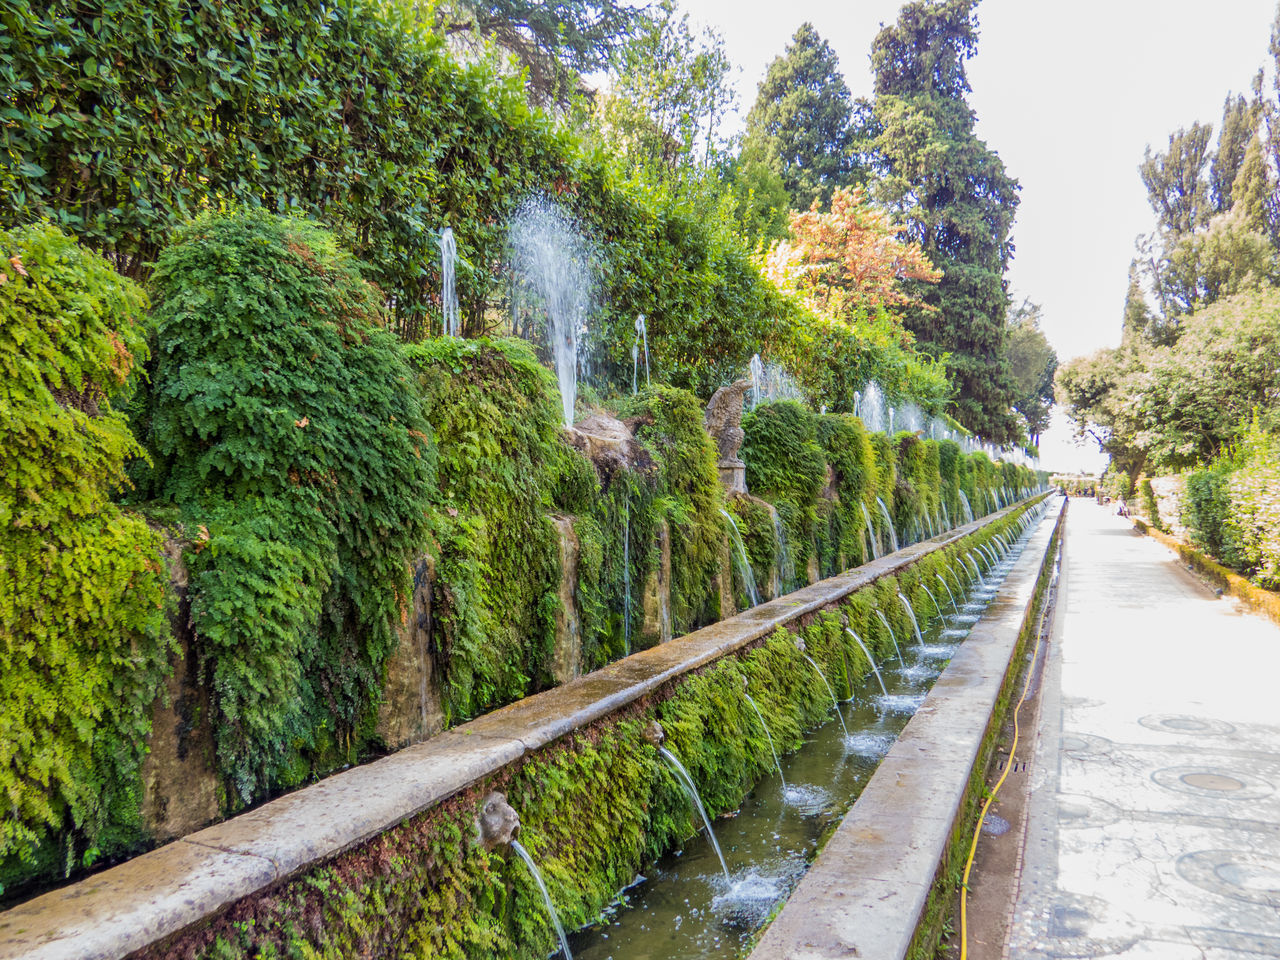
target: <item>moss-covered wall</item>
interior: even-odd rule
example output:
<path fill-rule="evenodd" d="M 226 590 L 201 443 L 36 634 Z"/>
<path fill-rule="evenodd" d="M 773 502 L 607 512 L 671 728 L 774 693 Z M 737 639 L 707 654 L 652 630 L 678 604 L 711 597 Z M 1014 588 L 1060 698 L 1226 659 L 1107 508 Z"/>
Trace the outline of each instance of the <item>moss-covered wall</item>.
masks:
<path fill-rule="evenodd" d="M 480 799 L 492 789 L 503 790 L 522 820 L 521 840 L 539 864 L 566 927 L 592 921 L 645 864 L 696 830 L 692 816 L 671 775 L 641 731 L 650 718 L 662 722 L 670 749 L 687 765 L 713 815 L 737 807 L 753 784 L 773 767 L 768 743 L 740 693 L 746 683 L 783 751 L 797 748 L 806 730 L 827 716 L 830 704 L 821 682 L 795 646 L 798 634 L 839 697 L 851 695 L 851 684 L 870 673 L 869 663 L 845 629 L 847 623 L 880 656 L 889 656 L 893 647 L 875 612 L 878 606 L 904 636 L 910 628 L 897 593 L 904 592 L 925 618 L 934 611 L 922 584 L 940 572 L 957 577 L 955 555 L 1016 525 L 1016 510 L 958 544 L 932 553 L 894 576 L 881 578 L 835 606 L 689 674 L 619 714 L 569 735 L 443 804 L 322 865 L 237 904 L 203 928 L 191 930 L 142 954 L 146 958 L 365 957 L 541 958 L 551 950 L 553 936 L 532 882 L 517 859 L 484 851 L 473 827 Z"/>
<path fill-rule="evenodd" d="M 761 595 L 776 595 L 868 560 L 867 516 L 884 550 L 889 539 L 879 497 L 905 534 L 943 498 L 943 450 L 913 436 L 870 435 L 852 415 L 819 416 L 794 401 L 763 404 L 745 416 L 743 448 L 752 496 L 725 497 L 698 397 L 657 384 L 603 412 L 626 420 L 625 456 L 598 456 L 563 429 L 556 383 L 524 341 L 439 338 L 405 348 L 384 330 L 383 301 L 329 234 L 312 223 L 250 212 L 201 218 L 180 233 L 156 270 L 154 313 L 139 290 L 53 230 L 0 235 L 16 262 L 0 300 L 12 355 L 39 352 L 35 367 L 7 371 L 15 420 L 4 547 L 3 637 L 12 653 L 4 674 L 14 744 L 0 781 L 16 812 L 0 829 L 0 898 L 167 839 L 175 826 L 207 820 L 210 795 L 222 816 L 613 661 L 631 650 L 712 623 L 748 603 L 740 575 L 725 591 L 726 508 L 735 514 Z M 213 781 L 194 812 L 168 809 L 173 769 L 155 766 L 192 736 L 214 747 L 182 756 L 181 776 Z M 978 515 L 993 484 L 1030 473 L 956 453 L 950 468 L 956 491 L 967 481 Z M 189 571 L 189 585 L 165 589 L 169 566 Z M 165 558 L 163 527 L 186 549 Z M 152 702 L 167 681 L 183 703 Z M 165 608 L 184 611 L 177 630 L 166 629 Z M 129 374 L 150 353 L 146 379 Z M 145 741 L 158 752 L 144 773 Z"/>

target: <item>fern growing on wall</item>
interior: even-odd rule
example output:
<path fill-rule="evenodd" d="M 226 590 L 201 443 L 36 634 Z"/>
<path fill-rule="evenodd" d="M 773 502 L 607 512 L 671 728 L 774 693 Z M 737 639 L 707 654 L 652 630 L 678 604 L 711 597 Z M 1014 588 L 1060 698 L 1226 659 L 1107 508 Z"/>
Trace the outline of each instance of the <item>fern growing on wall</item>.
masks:
<path fill-rule="evenodd" d="M 147 357 L 142 325 L 147 301 L 138 286 L 118 276 L 104 258 L 87 252 L 49 225 L 0 233 L 0 403 L 4 456 L 0 460 L 0 805 L 0 885 L 39 869 L 67 871 L 133 845 L 141 836 L 139 771 L 150 726 L 150 707 L 167 669 L 171 641 L 165 614 L 167 574 L 161 559 L 161 536 L 137 516 L 114 505 L 109 498 L 126 483 L 125 463 L 143 453 L 116 406 L 128 387 L 136 360 Z"/>

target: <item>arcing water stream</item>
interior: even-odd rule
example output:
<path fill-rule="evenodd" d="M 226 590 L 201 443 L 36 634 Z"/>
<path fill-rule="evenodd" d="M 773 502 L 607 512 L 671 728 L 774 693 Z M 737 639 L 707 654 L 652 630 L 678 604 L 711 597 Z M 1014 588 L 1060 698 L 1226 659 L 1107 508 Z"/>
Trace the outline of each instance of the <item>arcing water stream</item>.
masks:
<path fill-rule="evenodd" d="M 727 867 L 723 867 L 705 833 L 699 832 L 680 850 L 665 856 L 631 884 L 596 923 L 569 936 L 576 960 L 730 960 L 741 955 L 777 904 L 787 897 L 814 857 L 822 839 L 849 809 L 968 629 L 966 623 L 978 619 L 948 615 L 920 624 L 923 644 L 909 661 L 870 676 L 855 686 L 854 699 L 836 706 L 841 723 L 828 722 L 810 733 L 800 749 L 776 759 L 779 776 L 762 779 L 736 812 L 716 823 Z M 1003 580 L 1026 540 L 1021 538 L 988 574 L 987 584 Z M 983 589 L 980 602 L 984 607 L 994 594 Z"/>

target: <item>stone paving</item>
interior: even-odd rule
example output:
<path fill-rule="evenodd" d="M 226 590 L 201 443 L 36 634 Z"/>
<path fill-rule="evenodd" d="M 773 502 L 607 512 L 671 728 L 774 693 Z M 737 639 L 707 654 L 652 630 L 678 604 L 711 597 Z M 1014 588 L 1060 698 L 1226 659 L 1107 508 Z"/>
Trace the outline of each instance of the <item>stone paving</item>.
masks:
<path fill-rule="evenodd" d="M 1070 957 L 1170 960 L 1253 960 L 1280 957 L 1280 700 L 1276 690 L 1280 665 L 1280 628 L 1228 599 L 1219 599 L 1158 543 L 1133 533 L 1128 523 L 1089 501 L 1073 500 L 1068 514 L 1063 579 L 1032 769 L 1027 834 L 1005 958 L 1028 960 Z"/>

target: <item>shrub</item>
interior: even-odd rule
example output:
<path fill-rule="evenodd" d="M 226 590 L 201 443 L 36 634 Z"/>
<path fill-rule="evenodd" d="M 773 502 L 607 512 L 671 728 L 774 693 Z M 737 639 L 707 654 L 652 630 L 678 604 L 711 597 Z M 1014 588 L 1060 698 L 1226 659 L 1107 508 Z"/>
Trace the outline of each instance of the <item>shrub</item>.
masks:
<path fill-rule="evenodd" d="M 1237 457 L 1242 466 L 1226 478 L 1225 486 L 1230 502 L 1229 512 L 1222 524 L 1223 559 L 1251 577 L 1261 586 L 1271 589 L 1280 589 L 1280 441 L 1264 432 L 1256 419 L 1242 439 Z"/>
<path fill-rule="evenodd" d="M 853 390 L 875 376 L 888 390 L 938 405 L 947 390 L 943 367 L 902 345 L 900 328 L 884 317 L 856 330 L 821 319 L 766 280 L 736 230 L 730 204 L 719 190 L 675 189 L 619 162 L 527 105 L 520 77 L 504 77 L 484 63 L 458 64 L 416 5 L 392 0 L 283 4 L 230 0 L 211 5 L 185 0 L 110 0 L 89 6 L 65 0 L 0 0 L 0 83 L 6 91 L 6 151 L 0 155 L 0 206 L 9 222 L 52 219 L 111 256 L 124 273 L 140 279 L 180 225 L 198 210 L 230 204 L 321 217 L 368 266 L 404 339 L 414 342 L 441 328 L 440 230 L 452 225 L 458 247 L 456 286 L 464 332 L 472 337 L 504 329 L 512 308 L 506 252 L 508 217 L 529 194 L 555 194 L 587 232 L 603 241 L 596 366 L 612 383 L 629 382 L 635 314 L 646 313 L 656 376 L 705 396 L 742 372 L 753 352 L 774 355 L 814 382 L 817 401 L 848 411 Z"/>
<path fill-rule="evenodd" d="M 1145 477 L 1141 480 L 1140 489 L 1143 514 L 1154 528 L 1162 531 L 1166 529 L 1160 517 L 1156 497 L 1150 479 Z"/>
<path fill-rule="evenodd" d="M 866 534 L 867 519 L 875 508 L 873 493 L 876 479 L 876 467 L 872 443 L 860 419 L 848 414 L 829 414 L 818 418 L 817 438 L 825 459 L 832 469 L 837 505 L 830 512 L 826 531 L 820 530 L 823 546 L 820 555 L 822 573 L 829 574 L 865 562 L 872 557 Z"/>
<path fill-rule="evenodd" d="M 160 500 L 179 504 L 193 524 L 207 525 L 209 542 L 191 558 L 192 614 L 212 692 L 218 761 L 244 803 L 276 785 L 292 786 L 305 771 L 351 761 L 371 732 L 386 659 L 394 649 L 409 583 L 409 562 L 425 543 L 436 461 L 420 400 L 395 338 L 385 330 L 380 297 L 329 233 L 306 221 L 247 210 L 240 214 L 203 216 L 182 229 L 161 256 L 155 274 L 157 342 L 150 397 L 144 409 L 156 466 L 148 484 Z"/>
<path fill-rule="evenodd" d="M 446 717 L 455 723 L 549 685 L 559 578 L 558 536 L 550 515 L 568 499 L 589 501 L 574 485 L 596 490 L 590 464 L 564 442 L 556 382 L 524 341 L 440 338 L 406 348 L 423 400 L 424 415 L 433 426 L 439 455 L 439 500 L 435 532 L 439 550 L 433 642 L 444 682 Z"/>
<path fill-rule="evenodd" d="M 4 409 L 3 467 L 0 471 L 0 785 L 6 812 L 0 823 L 0 892 L 8 875 L 30 874 L 33 867 L 66 871 L 129 847 L 141 837 L 139 775 L 155 692 L 167 672 L 171 641 L 164 609 L 167 584 L 160 533 L 109 500 L 126 482 L 125 461 L 143 454 L 116 406 L 125 391 L 135 362 L 147 356 L 142 324 L 146 301 L 140 289 L 55 229 L 46 225 L 0 233 L 0 407 Z"/>
<path fill-rule="evenodd" d="M 672 550 L 671 603 L 672 628 L 676 635 L 717 620 L 720 613 L 715 581 L 720 571 L 721 553 L 726 531 L 722 513 L 724 499 L 718 471 L 716 446 L 703 428 L 703 408 L 695 396 L 683 390 L 656 385 L 629 399 L 623 406 L 624 415 L 636 418 L 635 437 L 649 449 L 656 466 L 656 521 L 664 520 L 670 525 Z"/>
<path fill-rule="evenodd" d="M 743 415 L 742 425 L 745 435 L 740 454 L 745 463 L 748 490 L 774 504 L 785 527 L 792 567 L 790 582 L 783 582 L 783 592 L 794 587 L 803 572 L 814 547 L 816 517 L 815 504 L 826 480 L 826 460 L 817 441 L 817 416 L 796 401 L 783 400 L 764 403 Z"/>

